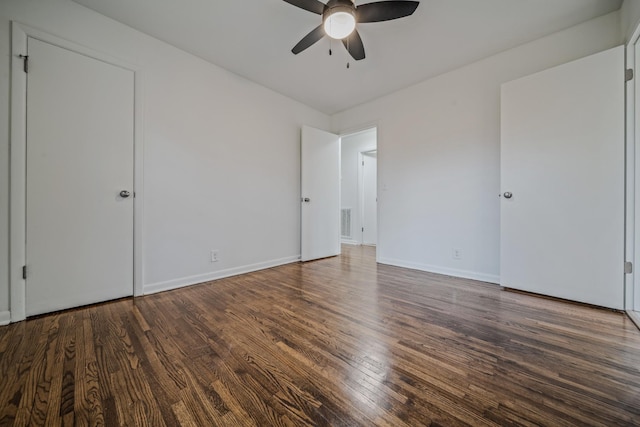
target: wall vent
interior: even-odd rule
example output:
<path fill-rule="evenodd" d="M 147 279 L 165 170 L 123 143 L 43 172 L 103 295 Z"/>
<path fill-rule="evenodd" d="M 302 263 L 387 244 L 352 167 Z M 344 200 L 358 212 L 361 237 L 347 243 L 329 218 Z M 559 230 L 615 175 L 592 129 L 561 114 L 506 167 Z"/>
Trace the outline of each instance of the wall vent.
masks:
<path fill-rule="evenodd" d="M 351 208 L 341 208 L 341 237 L 351 239 L 352 235 L 351 230 Z"/>

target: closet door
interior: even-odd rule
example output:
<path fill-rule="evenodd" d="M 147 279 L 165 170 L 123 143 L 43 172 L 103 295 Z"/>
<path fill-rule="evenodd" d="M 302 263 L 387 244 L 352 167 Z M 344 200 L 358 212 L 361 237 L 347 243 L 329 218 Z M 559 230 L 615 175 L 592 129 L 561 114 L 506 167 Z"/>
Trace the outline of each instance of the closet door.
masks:
<path fill-rule="evenodd" d="M 29 71 L 27 79 L 26 267 L 26 315 L 33 315 L 133 295 L 133 166 L 134 110 L 134 75 L 132 71 L 32 38 L 28 38 Z"/>
<path fill-rule="evenodd" d="M 624 48 L 618 47 L 507 83 L 502 86 L 501 110 L 501 286 L 618 309 L 623 309 L 624 214 Z"/>

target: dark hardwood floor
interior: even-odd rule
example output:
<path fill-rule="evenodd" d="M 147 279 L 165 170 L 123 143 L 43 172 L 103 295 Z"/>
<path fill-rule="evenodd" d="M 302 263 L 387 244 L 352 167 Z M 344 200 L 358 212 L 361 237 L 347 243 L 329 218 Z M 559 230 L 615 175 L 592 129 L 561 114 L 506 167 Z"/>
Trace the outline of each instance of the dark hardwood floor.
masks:
<path fill-rule="evenodd" d="M 624 314 L 508 291 L 488 284 L 376 264 L 372 247 L 345 247 L 343 256 L 302 264 L 294 264 L 155 295 L 106 303 L 49 315 L 0 328 L 0 425 L 286 426 L 301 425 L 370 426 L 544 425 L 553 426 L 588 426 L 640 425 L 640 332 Z"/>

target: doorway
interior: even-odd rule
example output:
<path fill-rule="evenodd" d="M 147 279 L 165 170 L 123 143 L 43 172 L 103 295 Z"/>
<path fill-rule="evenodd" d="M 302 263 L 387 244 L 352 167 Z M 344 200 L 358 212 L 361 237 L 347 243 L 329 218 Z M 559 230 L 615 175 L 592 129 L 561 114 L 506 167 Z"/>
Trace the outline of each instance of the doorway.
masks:
<path fill-rule="evenodd" d="M 372 128 L 353 133 L 343 135 L 341 139 L 341 241 L 344 244 L 376 246 L 378 241 L 377 180 L 377 128 Z"/>

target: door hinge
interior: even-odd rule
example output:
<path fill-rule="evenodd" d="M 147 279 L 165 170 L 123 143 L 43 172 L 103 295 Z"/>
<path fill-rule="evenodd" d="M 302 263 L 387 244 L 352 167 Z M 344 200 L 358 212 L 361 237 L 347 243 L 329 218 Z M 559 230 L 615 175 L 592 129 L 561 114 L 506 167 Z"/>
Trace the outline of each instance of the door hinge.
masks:
<path fill-rule="evenodd" d="M 362 232 L 364 232 L 364 227 L 362 227 Z"/>
<path fill-rule="evenodd" d="M 634 75 L 634 70 L 632 69 L 626 69 L 625 72 L 625 81 L 629 81 L 633 79 Z"/>
<path fill-rule="evenodd" d="M 27 278 L 27 269 L 26 265 L 22 267 L 22 278 L 25 279 Z"/>
<path fill-rule="evenodd" d="M 625 262 L 624 265 L 624 273 L 627 274 L 631 274 L 633 271 L 633 266 L 632 262 Z"/>
<path fill-rule="evenodd" d="M 20 54 L 20 55 L 17 56 L 23 59 L 23 69 L 25 73 L 28 73 L 28 60 L 29 56 Z"/>

